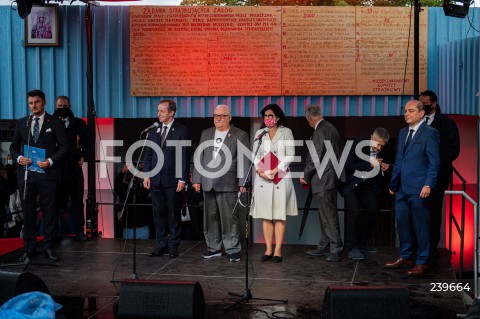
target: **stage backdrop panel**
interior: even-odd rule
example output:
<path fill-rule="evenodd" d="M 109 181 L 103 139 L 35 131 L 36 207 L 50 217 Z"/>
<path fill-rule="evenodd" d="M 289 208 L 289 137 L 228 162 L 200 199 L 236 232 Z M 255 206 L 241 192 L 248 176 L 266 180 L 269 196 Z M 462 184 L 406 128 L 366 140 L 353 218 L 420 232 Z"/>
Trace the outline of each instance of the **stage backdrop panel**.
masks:
<path fill-rule="evenodd" d="M 227 96 L 312 95 L 390 95 L 413 94 L 413 21 L 410 8 L 383 7 L 362 8 L 358 7 L 148 7 L 130 7 L 131 96 Z M 421 13 L 420 55 L 421 89 L 426 89 L 427 41 L 427 11 Z"/>
<path fill-rule="evenodd" d="M 280 22 L 281 16 L 280 7 L 140 7 L 130 6 L 131 92 L 132 96 L 167 96 L 190 95 L 194 96 L 239 95 L 280 95 L 280 63 Z"/>
<path fill-rule="evenodd" d="M 413 82 L 414 72 L 413 61 L 414 57 L 413 34 L 413 12 L 411 8 L 382 7 L 356 7 L 356 59 L 357 95 L 391 95 L 414 94 Z M 420 22 L 419 47 L 419 55 L 420 91 L 427 90 L 427 42 L 428 16 L 427 12 L 422 12 Z M 405 81 L 405 89 L 403 86 Z"/>

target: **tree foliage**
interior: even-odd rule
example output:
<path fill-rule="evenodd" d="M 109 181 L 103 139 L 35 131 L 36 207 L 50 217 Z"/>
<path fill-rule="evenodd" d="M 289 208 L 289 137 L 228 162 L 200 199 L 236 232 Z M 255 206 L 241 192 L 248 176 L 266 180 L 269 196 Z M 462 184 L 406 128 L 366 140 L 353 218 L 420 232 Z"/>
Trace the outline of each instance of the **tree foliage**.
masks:
<path fill-rule="evenodd" d="M 182 0 L 181 5 L 213 6 L 381 6 L 404 7 L 413 5 L 413 0 Z M 442 0 L 422 0 L 421 4 L 424 7 L 442 6 Z"/>

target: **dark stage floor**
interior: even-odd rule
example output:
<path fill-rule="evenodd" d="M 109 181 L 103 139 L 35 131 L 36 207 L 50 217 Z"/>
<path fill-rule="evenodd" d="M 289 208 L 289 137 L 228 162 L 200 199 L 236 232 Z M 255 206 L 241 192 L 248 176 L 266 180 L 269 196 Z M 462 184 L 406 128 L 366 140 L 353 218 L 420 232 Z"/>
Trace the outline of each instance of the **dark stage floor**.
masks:
<path fill-rule="evenodd" d="M 206 303 L 206 318 L 272 318 L 276 316 L 282 318 L 320 318 L 325 291 L 328 286 L 349 286 L 404 285 L 409 289 L 412 318 L 453 318 L 466 312 L 460 292 L 431 292 L 432 283 L 454 283 L 456 279 L 445 250 L 435 260 L 433 269 L 424 278 L 409 278 L 404 270 L 388 270 L 383 267 L 384 263 L 395 259 L 398 254 L 396 248 L 382 247 L 379 253 L 367 255 L 367 260 L 357 262 L 344 258 L 338 263 L 327 262 L 324 257 L 311 257 L 304 254 L 311 246 L 285 245 L 283 263 L 275 264 L 271 262 L 261 263 L 259 259 L 264 252 L 264 246 L 260 244 L 250 245 L 249 284 L 253 297 L 289 300 L 287 304 L 250 300 L 247 304 L 228 312 L 223 312 L 223 307 L 231 303 L 229 292 L 242 293 L 245 289 L 245 253 L 239 263 L 231 263 L 226 255 L 206 260 L 200 258 L 205 249 L 205 242 L 182 241 L 179 258 L 171 259 L 167 255 L 155 258 L 148 257 L 147 253 L 153 250 L 155 244 L 153 240 L 137 242 L 137 259 L 136 268 L 139 279 L 162 281 L 166 280 L 197 281 L 202 285 Z M 93 239 L 83 244 L 65 238 L 56 249 L 62 261 L 54 263 L 40 256 L 35 258 L 31 265 L 2 267 L 4 271 L 17 272 L 27 271 L 35 274 L 45 282 L 55 300 L 64 306 L 56 318 L 115 318 L 121 282 L 111 283 L 112 279 L 120 281 L 131 276 L 133 272 L 132 242 L 119 239 Z M 22 252 L 16 251 L 0 257 L 1 265 L 15 262 Z"/>

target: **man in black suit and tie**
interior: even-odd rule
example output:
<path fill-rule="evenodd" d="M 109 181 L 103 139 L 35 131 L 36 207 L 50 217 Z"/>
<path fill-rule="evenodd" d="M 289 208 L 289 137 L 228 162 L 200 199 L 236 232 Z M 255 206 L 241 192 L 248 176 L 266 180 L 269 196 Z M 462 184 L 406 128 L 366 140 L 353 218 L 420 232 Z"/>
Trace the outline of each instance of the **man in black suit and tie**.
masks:
<path fill-rule="evenodd" d="M 158 106 L 158 117 L 162 125 L 157 130 L 150 133 L 149 140 L 161 147 L 161 152 L 148 147 L 145 151 L 144 162 L 144 171 L 149 177 L 144 179 L 144 187 L 151 190 L 152 205 L 156 236 L 157 248 L 148 255 L 152 257 L 158 257 L 168 252 L 170 258 L 178 258 L 178 249 L 181 239 L 181 216 L 179 194 L 184 188 L 189 174 L 189 149 L 190 141 L 187 128 L 174 119 L 177 104 L 171 100 L 161 100 Z M 152 176 L 150 172 L 156 168 L 161 170 Z M 177 148 L 180 148 L 179 156 L 175 156 Z"/>
<path fill-rule="evenodd" d="M 90 130 L 83 119 L 75 117 L 71 109 L 70 99 L 66 96 L 57 96 L 55 104 L 56 109 L 53 115 L 59 117 L 66 127 L 67 141 L 69 145 L 69 152 L 66 159 L 62 163 L 60 185 L 58 189 L 58 201 L 60 210 L 67 210 L 68 201 L 70 201 L 71 208 L 68 212 L 68 223 L 70 227 L 70 231 L 74 233 L 77 241 L 83 242 L 88 240 L 84 231 L 85 222 L 84 213 L 84 179 L 82 167 L 85 161 L 89 161 L 93 160 L 94 154 L 94 145 Z"/>
<path fill-rule="evenodd" d="M 440 235 L 443 216 L 443 205 L 444 193 L 448 188 L 452 177 L 453 169 L 452 162 L 458 157 L 460 150 L 460 143 L 458 127 L 454 121 L 440 112 L 437 95 L 432 90 L 427 90 L 421 93 L 420 98 L 425 110 L 425 120 L 427 124 L 436 129 L 440 134 L 440 168 L 438 176 L 437 186 L 432 191 L 432 201 L 430 223 L 431 250 L 433 255 L 437 254 L 436 250 L 440 240 Z"/>
<path fill-rule="evenodd" d="M 64 160 L 68 152 L 68 145 L 66 137 L 65 127 L 60 119 L 45 112 L 46 99 L 44 93 L 39 90 L 34 90 L 27 93 L 28 103 L 31 115 L 22 118 L 17 121 L 12 143 L 10 147 L 10 152 L 15 160 L 20 164 L 16 174 L 21 195 L 26 191 L 26 199 L 22 203 L 24 215 L 24 237 L 25 252 L 20 258 L 20 262 L 26 262 L 36 254 L 36 224 L 37 208 L 36 200 L 39 193 L 43 214 L 43 221 L 45 257 L 56 262 L 59 258 L 53 250 L 53 241 L 56 231 L 56 194 L 58 179 L 59 163 Z M 26 171 L 26 166 L 32 164 L 32 160 L 24 152 L 24 147 L 27 146 L 45 149 L 45 158 L 36 162 L 37 166 L 44 172 Z M 26 190 L 24 181 L 26 175 Z"/>
<path fill-rule="evenodd" d="M 349 250 L 348 257 L 354 260 L 362 260 L 366 258 L 361 251 L 376 252 L 372 247 L 367 247 L 366 243 L 372 232 L 379 211 L 378 202 L 378 196 L 381 192 L 384 173 L 389 170 L 389 164 L 384 162 L 384 155 L 382 151 L 389 139 L 389 133 L 387 129 L 379 127 L 375 129 L 372 135 L 359 138 L 354 141 L 351 148 L 345 165 L 346 181 L 340 185 L 339 190 L 345 200 L 346 211 L 345 220 L 345 247 Z M 357 225 L 360 208 L 359 203 L 362 203 L 365 209 L 365 218 L 361 224 Z"/>

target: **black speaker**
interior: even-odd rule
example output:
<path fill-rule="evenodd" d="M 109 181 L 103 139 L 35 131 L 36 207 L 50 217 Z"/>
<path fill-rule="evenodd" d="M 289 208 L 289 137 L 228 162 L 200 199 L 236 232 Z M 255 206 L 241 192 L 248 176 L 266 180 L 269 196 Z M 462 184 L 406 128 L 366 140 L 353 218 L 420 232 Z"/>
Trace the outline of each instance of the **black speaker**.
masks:
<path fill-rule="evenodd" d="M 205 315 L 205 303 L 203 291 L 201 286 L 198 282 L 180 281 L 127 280 L 123 282 L 120 291 L 118 310 L 117 314 L 119 318 L 160 318 L 183 319 L 203 319 Z"/>
<path fill-rule="evenodd" d="M 20 294 L 35 291 L 43 292 L 49 294 L 50 294 L 49 290 L 45 284 L 40 278 L 35 275 L 31 273 L 26 272 L 22 273 L 16 273 L 0 271 L 0 305 L 1 305 L 10 299 Z"/>
<path fill-rule="evenodd" d="M 382 319 L 386 318 L 393 319 L 399 319 L 410 318 L 410 308 L 409 293 L 407 288 L 403 286 L 331 286 L 326 289 L 322 311 L 324 319 Z"/>
<path fill-rule="evenodd" d="M 443 9 L 446 16 L 448 16 L 460 18 L 465 18 L 468 14 L 469 10 L 470 0 L 443 0 Z"/>

